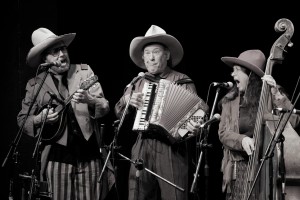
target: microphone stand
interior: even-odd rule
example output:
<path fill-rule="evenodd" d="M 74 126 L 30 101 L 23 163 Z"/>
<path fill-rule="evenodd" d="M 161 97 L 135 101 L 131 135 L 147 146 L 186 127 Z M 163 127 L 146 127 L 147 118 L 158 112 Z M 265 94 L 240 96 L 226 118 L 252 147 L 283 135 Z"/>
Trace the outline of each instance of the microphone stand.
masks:
<path fill-rule="evenodd" d="M 112 153 L 114 156 L 114 150 L 120 147 L 117 146 L 117 140 L 120 130 L 125 118 L 126 114 L 128 110 L 130 101 L 134 90 L 135 89 L 135 85 L 133 83 L 130 93 L 129 98 L 127 102 L 121 117 L 119 121 L 118 119 L 114 124 L 118 124 L 117 128 L 115 128 L 114 133 L 115 131 L 114 137 L 108 148 L 109 150 L 104 164 L 102 170 L 98 179 L 99 184 L 100 183 L 105 170 Z M 115 170 L 115 168 L 114 159 L 113 160 L 113 164 Z M 115 183 L 115 185 L 117 191 L 117 186 Z"/>
<path fill-rule="evenodd" d="M 195 187 L 198 176 L 199 170 L 201 163 L 203 155 L 203 150 L 204 148 L 205 160 L 204 170 L 205 182 L 205 199 L 208 200 L 208 185 L 209 169 L 207 153 L 207 149 L 208 147 L 212 147 L 212 145 L 208 144 L 207 141 L 210 125 L 208 125 L 204 132 L 204 135 L 203 142 L 201 142 L 201 136 L 199 139 L 199 145 L 196 145 L 200 147 L 201 151 L 200 150 L 200 155 L 198 159 L 197 167 L 196 168 L 196 172 L 194 173 L 194 177 L 190 191 L 191 193 L 195 193 Z M 216 90 L 215 98 L 213 104 L 209 119 L 212 119 L 215 109 L 217 102 L 218 97 L 220 92 L 220 88 L 218 87 Z"/>
<path fill-rule="evenodd" d="M 29 196 L 28 200 L 31 200 L 33 196 L 38 196 L 39 192 L 40 182 L 39 183 L 40 177 L 39 173 L 40 171 L 40 158 L 42 150 L 42 143 L 41 141 L 42 137 L 42 133 L 47 117 L 52 104 L 53 98 L 51 95 L 47 105 L 46 115 L 45 113 L 44 117 L 42 114 L 42 124 L 39 132 L 38 135 L 37 141 L 33 152 L 32 158 L 35 159 L 35 165 L 32 171 L 31 178 L 31 182 L 30 187 Z"/>
<path fill-rule="evenodd" d="M 6 163 L 12 152 L 14 154 L 19 143 L 22 135 L 23 130 L 25 123 L 34 104 L 45 80 L 49 72 L 49 69 L 48 69 L 45 74 L 43 78 L 41 83 L 38 88 L 36 94 L 33 99 L 32 103 L 31 103 L 25 118 L 12 144 L 11 145 L 6 157 L 5 158 L 2 164 L 2 167 L 4 167 Z"/>
<path fill-rule="evenodd" d="M 281 126 L 281 129 L 277 132 L 279 126 L 282 119 L 281 117 L 275 129 L 275 130 L 273 135 L 265 151 L 265 153 L 261 160 L 261 164 L 260 164 L 257 172 L 254 179 L 253 183 L 251 187 L 248 195 L 247 200 L 249 200 L 249 199 L 254 188 L 259 175 L 264 164 L 266 159 L 270 158 L 274 154 L 274 150 L 276 146 L 277 143 L 281 141 L 280 140 L 283 142 L 282 134 L 285 128 L 294 109 L 296 102 L 297 102 L 300 95 L 300 93 L 299 93 L 292 108 L 289 113 L 287 113 L 288 115 L 283 123 L 283 126 Z M 285 191 L 283 190 L 282 196 L 284 197 L 284 193 Z M 282 177 L 283 181 L 285 177 Z M 282 189 L 285 189 L 284 187 L 284 185 Z M 278 138 L 282 137 L 281 138 L 281 139 Z M 282 116 L 284 116 L 283 114 Z"/>
<path fill-rule="evenodd" d="M 46 71 L 41 83 L 38 88 L 36 93 L 29 107 L 25 117 L 16 136 L 11 144 L 8 152 L 2 164 L 2 168 L 4 168 L 7 162 L 10 157 L 18 157 L 19 155 L 20 154 L 16 151 L 22 136 L 25 123 L 26 122 L 30 112 L 31 111 L 33 106 L 36 101 L 38 95 L 46 78 L 49 73 L 49 69 L 50 69 L 49 67 L 47 71 Z M 14 180 L 13 181 L 11 177 L 10 181 L 10 185 L 9 189 L 11 190 L 13 188 Z M 11 195 L 13 191 L 9 191 L 9 195 Z M 17 164 L 16 161 L 15 164 Z M 11 196 L 10 198 L 12 198 Z"/>
<path fill-rule="evenodd" d="M 184 191 L 184 189 L 183 188 L 178 186 L 164 178 L 155 173 L 148 169 L 149 168 L 144 167 L 143 162 L 143 160 L 141 159 L 135 160 L 137 161 L 132 161 L 132 160 L 125 156 L 120 153 L 118 153 L 120 156 L 129 161 L 133 164 L 134 164 L 137 169 L 137 170 L 141 170 L 143 169 L 155 176 L 159 178 L 169 184 L 182 191 Z"/>
<path fill-rule="evenodd" d="M 283 135 L 282 134 L 279 140 L 280 144 L 279 150 L 280 152 L 279 169 L 279 173 L 281 180 L 281 199 L 284 200 L 285 200 L 285 196 L 286 194 L 285 189 L 286 175 L 285 177 L 286 173 L 285 163 L 284 152 L 284 139 L 285 139 Z"/>

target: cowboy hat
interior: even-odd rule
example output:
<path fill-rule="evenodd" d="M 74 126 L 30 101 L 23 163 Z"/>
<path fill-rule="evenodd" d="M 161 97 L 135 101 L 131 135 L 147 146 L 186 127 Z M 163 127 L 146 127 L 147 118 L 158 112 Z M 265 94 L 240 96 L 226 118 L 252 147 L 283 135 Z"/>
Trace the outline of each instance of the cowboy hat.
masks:
<path fill-rule="evenodd" d="M 239 55 L 238 58 L 234 57 L 222 57 L 221 60 L 226 64 L 231 67 L 235 66 L 233 65 L 238 65 L 246 68 L 252 71 L 261 77 L 264 76 L 265 62 L 266 61 L 265 56 L 260 50 L 246 50 Z"/>
<path fill-rule="evenodd" d="M 148 30 L 144 36 L 135 37 L 131 42 L 129 51 L 132 61 L 139 67 L 143 69 L 146 69 L 144 62 L 142 58 L 143 52 L 143 48 L 144 48 L 146 44 L 153 43 L 160 43 L 164 45 L 168 48 L 170 52 L 173 65 L 172 67 L 174 67 L 182 60 L 183 54 L 183 50 L 182 46 L 178 40 L 174 37 L 166 33 L 163 29 L 158 26 L 154 25 L 152 25 Z"/>
<path fill-rule="evenodd" d="M 48 29 L 46 28 L 39 28 L 33 32 L 31 37 L 33 45 L 34 45 L 30 50 L 27 56 L 27 64 L 31 67 L 37 67 L 41 62 L 42 57 L 41 56 L 43 52 L 44 51 L 48 48 L 57 43 L 61 42 L 64 43 L 67 47 L 72 42 L 75 37 L 76 33 L 71 33 L 59 36 L 56 35 Z"/>

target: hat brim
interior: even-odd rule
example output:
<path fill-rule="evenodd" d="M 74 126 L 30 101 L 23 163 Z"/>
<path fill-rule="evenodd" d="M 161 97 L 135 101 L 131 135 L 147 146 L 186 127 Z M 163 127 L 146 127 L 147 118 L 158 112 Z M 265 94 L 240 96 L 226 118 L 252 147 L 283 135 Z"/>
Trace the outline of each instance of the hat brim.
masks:
<path fill-rule="evenodd" d="M 146 44 L 153 43 L 160 43 L 166 46 L 169 50 L 171 55 L 173 67 L 174 67 L 179 64 L 183 57 L 183 50 L 182 46 L 178 40 L 172 36 L 167 34 L 159 34 L 157 35 L 145 37 L 137 37 L 132 40 L 129 51 L 130 52 L 130 56 L 133 62 L 139 67 L 143 69 L 147 69 L 142 58 L 143 53 L 143 49 Z"/>
<path fill-rule="evenodd" d="M 262 77 L 264 76 L 264 72 L 258 67 L 247 62 L 239 59 L 235 57 L 222 57 L 221 60 L 227 65 L 231 67 L 235 66 L 233 65 L 238 65 L 246 68 L 252 71 L 259 76 Z"/>
<path fill-rule="evenodd" d="M 76 35 L 76 33 L 71 33 L 63 35 L 60 36 L 56 36 L 50 37 L 44 41 L 32 47 L 27 55 L 27 60 L 26 58 L 27 64 L 31 67 L 37 67 L 41 62 L 41 55 L 43 52 L 45 50 L 51 46 L 57 43 L 62 42 L 67 46 L 69 46 L 71 42 L 72 42 Z"/>

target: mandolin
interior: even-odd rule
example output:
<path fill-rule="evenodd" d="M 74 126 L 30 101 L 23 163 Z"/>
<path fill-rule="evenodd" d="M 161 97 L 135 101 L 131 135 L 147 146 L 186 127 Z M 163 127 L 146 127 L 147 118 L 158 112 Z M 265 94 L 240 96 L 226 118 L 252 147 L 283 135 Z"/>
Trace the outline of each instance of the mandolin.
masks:
<path fill-rule="evenodd" d="M 59 116 L 58 122 L 57 120 L 56 123 L 50 124 L 45 124 L 44 127 L 42 134 L 42 141 L 47 144 L 55 142 L 60 139 L 63 134 L 66 127 L 66 119 L 67 121 L 66 114 L 66 109 L 70 104 L 73 95 L 76 91 L 74 93 L 70 95 L 66 100 L 65 98 L 64 103 L 63 103 L 59 105 L 54 104 L 50 105 L 53 107 L 55 112 L 58 112 Z M 98 76 L 94 75 L 83 81 L 80 85 L 79 89 L 87 90 L 88 89 L 98 81 Z M 39 110 L 41 111 L 49 105 L 45 105 Z"/>

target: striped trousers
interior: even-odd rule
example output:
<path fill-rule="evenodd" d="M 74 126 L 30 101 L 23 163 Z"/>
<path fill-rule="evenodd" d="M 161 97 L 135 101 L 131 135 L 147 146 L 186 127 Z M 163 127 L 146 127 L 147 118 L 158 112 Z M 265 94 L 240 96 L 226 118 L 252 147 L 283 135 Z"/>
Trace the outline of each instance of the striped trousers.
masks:
<path fill-rule="evenodd" d="M 47 180 L 48 184 L 48 188 L 53 200 L 99 200 L 101 194 L 101 190 L 102 184 L 98 183 L 98 179 L 100 175 L 101 169 L 100 164 L 100 160 L 96 159 L 88 162 L 79 162 L 75 167 L 74 165 L 57 162 L 49 161 L 47 166 L 46 175 Z"/>

